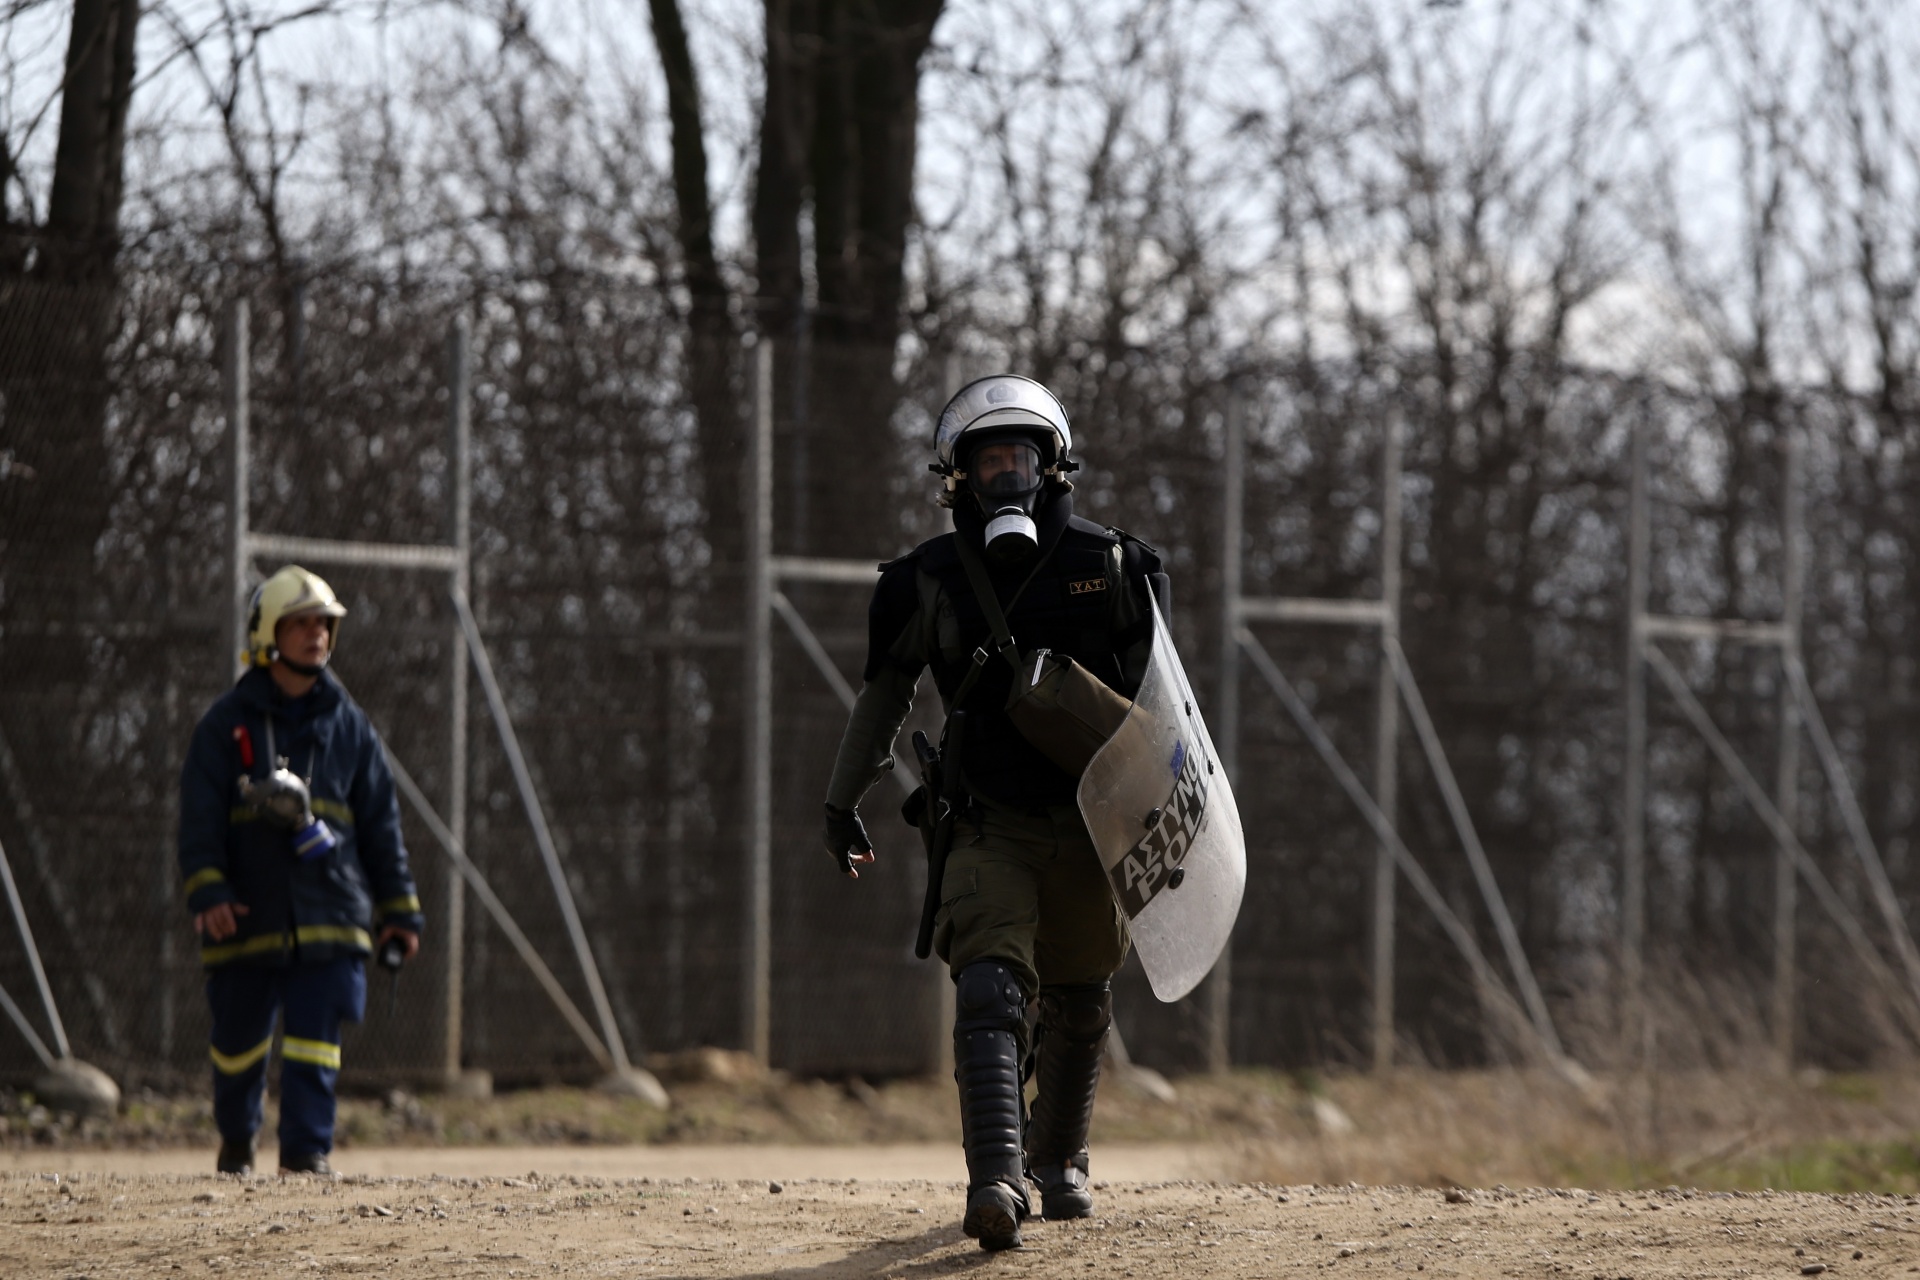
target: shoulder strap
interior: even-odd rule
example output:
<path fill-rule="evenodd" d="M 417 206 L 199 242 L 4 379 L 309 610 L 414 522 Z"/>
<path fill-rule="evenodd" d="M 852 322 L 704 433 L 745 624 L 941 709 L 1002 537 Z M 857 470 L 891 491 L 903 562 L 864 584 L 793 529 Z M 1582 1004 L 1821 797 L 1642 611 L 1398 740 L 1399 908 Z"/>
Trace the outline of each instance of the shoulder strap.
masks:
<path fill-rule="evenodd" d="M 960 560 L 992 632 L 996 648 L 1016 672 L 1021 668 L 1020 655 L 994 588 L 978 553 L 962 534 L 955 533 L 954 542 Z M 990 656 L 986 645 L 982 643 L 973 654 L 973 663 L 956 692 L 952 706 L 959 708 L 977 680 Z M 1007 604 L 1008 610 L 1014 606 L 1050 559 L 1066 529 L 1064 523 Z"/>
<path fill-rule="evenodd" d="M 985 616 L 999 652 L 1016 668 L 1019 664 L 1019 655 L 1003 610 L 985 567 L 978 554 L 961 535 L 955 538 L 960 560 L 979 604 Z M 1013 603 L 1017 603 L 1020 592 L 1016 592 Z M 1027 583 L 1023 583 L 1020 591 L 1024 592 Z M 984 644 L 979 652 L 984 653 Z"/>

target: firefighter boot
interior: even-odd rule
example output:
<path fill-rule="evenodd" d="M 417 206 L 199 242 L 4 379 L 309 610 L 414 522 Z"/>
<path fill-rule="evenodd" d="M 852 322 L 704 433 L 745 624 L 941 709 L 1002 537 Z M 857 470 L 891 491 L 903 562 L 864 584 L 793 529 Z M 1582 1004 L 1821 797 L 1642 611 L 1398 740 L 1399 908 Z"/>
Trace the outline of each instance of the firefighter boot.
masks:
<path fill-rule="evenodd" d="M 327 1154 L 323 1152 L 312 1152 L 295 1155 L 282 1155 L 278 1172 L 283 1176 L 291 1174 L 308 1174 L 330 1179 L 333 1174 Z"/>
<path fill-rule="evenodd" d="M 969 1177 L 968 1201 L 962 1230 L 992 1252 L 1021 1246 L 1020 1222 L 1031 1213 L 1023 1167 L 1021 1049 L 1025 1020 L 1025 999 L 1011 972 L 998 962 L 982 959 L 966 966 L 956 980 L 955 1075 L 960 1097 L 964 1148 Z"/>
<path fill-rule="evenodd" d="M 1089 1157 L 1086 1143 L 1111 1016 L 1110 983 L 1105 982 L 1041 987 L 1036 1054 L 1038 1059 L 1036 1090 L 1026 1144 L 1028 1174 L 1041 1188 L 1042 1217 L 1051 1220 L 1092 1216 L 1093 1200 L 1088 1188 Z"/>
<path fill-rule="evenodd" d="M 250 1138 L 243 1141 L 222 1140 L 217 1157 L 216 1171 L 220 1173 L 242 1175 L 251 1174 L 256 1156 L 255 1140 Z"/>

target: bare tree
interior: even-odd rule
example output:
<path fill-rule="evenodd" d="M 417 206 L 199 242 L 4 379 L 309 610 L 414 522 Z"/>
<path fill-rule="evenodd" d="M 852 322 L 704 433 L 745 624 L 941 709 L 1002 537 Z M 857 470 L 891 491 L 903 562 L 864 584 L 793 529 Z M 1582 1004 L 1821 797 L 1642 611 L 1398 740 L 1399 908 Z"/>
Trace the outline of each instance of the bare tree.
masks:
<path fill-rule="evenodd" d="M 59 100 L 58 138 L 43 217 L 37 219 L 30 201 L 17 204 L 8 188 L 17 186 L 24 137 L 0 139 L 0 290 L 0 433 L 7 437 L 8 472 L 0 477 L 0 547 L 7 565 L 4 609 L 61 612 L 84 602 L 95 542 L 105 523 L 109 497 L 105 442 L 106 348 L 114 306 L 113 267 L 118 249 L 127 115 L 133 83 L 138 0 L 76 0 L 71 16 Z"/>

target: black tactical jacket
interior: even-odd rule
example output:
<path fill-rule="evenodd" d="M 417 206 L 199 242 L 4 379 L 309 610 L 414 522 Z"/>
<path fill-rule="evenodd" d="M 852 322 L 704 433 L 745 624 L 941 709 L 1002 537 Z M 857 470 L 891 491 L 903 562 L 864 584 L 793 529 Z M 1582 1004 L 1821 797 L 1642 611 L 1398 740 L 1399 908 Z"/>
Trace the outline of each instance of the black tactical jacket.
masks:
<path fill-rule="evenodd" d="M 959 557 L 954 539 L 965 537 L 981 548 L 981 521 L 968 507 L 955 509 L 956 532 L 936 537 L 883 568 L 869 612 L 869 654 L 864 674 L 867 684 L 841 747 L 828 800 L 848 808 L 887 765 L 891 743 L 910 707 L 915 680 L 929 668 L 948 711 L 983 645 L 988 659 L 963 704 L 969 713 L 964 773 L 969 792 L 990 802 L 1027 810 L 1072 803 L 1077 782 L 1027 742 L 1004 712 L 1013 672 L 994 646 L 988 622 Z M 1158 553 L 1136 538 L 1073 516 L 1070 495 L 1059 495 L 1038 514 L 1041 565 L 1032 558 L 1003 565 L 984 555 L 1013 639 L 1023 655 L 1043 648 L 1067 655 L 1127 697 L 1135 695 L 1150 653 L 1154 593 L 1166 591 Z"/>

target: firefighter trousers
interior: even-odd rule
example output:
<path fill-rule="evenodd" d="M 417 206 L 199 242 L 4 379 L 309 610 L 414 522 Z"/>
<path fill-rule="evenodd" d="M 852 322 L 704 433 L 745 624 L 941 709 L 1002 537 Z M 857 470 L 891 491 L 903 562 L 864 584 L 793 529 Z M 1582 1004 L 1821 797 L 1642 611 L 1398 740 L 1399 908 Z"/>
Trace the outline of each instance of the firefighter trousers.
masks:
<path fill-rule="evenodd" d="M 266 1076 L 277 1017 L 284 1020 L 281 1049 L 279 1142 L 281 1159 L 331 1152 L 335 1117 L 335 1088 L 341 1061 L 341 1026 L 364 1017 L 366 986 L 363 958 L 348 956 L 317 963 L 276 966 L 227 965 L 209 971 L 206 991 L 212 1015 L 212 1055 L 215 1123 L 224 1141 L 249 1143 L 263 1123 Z"/>

